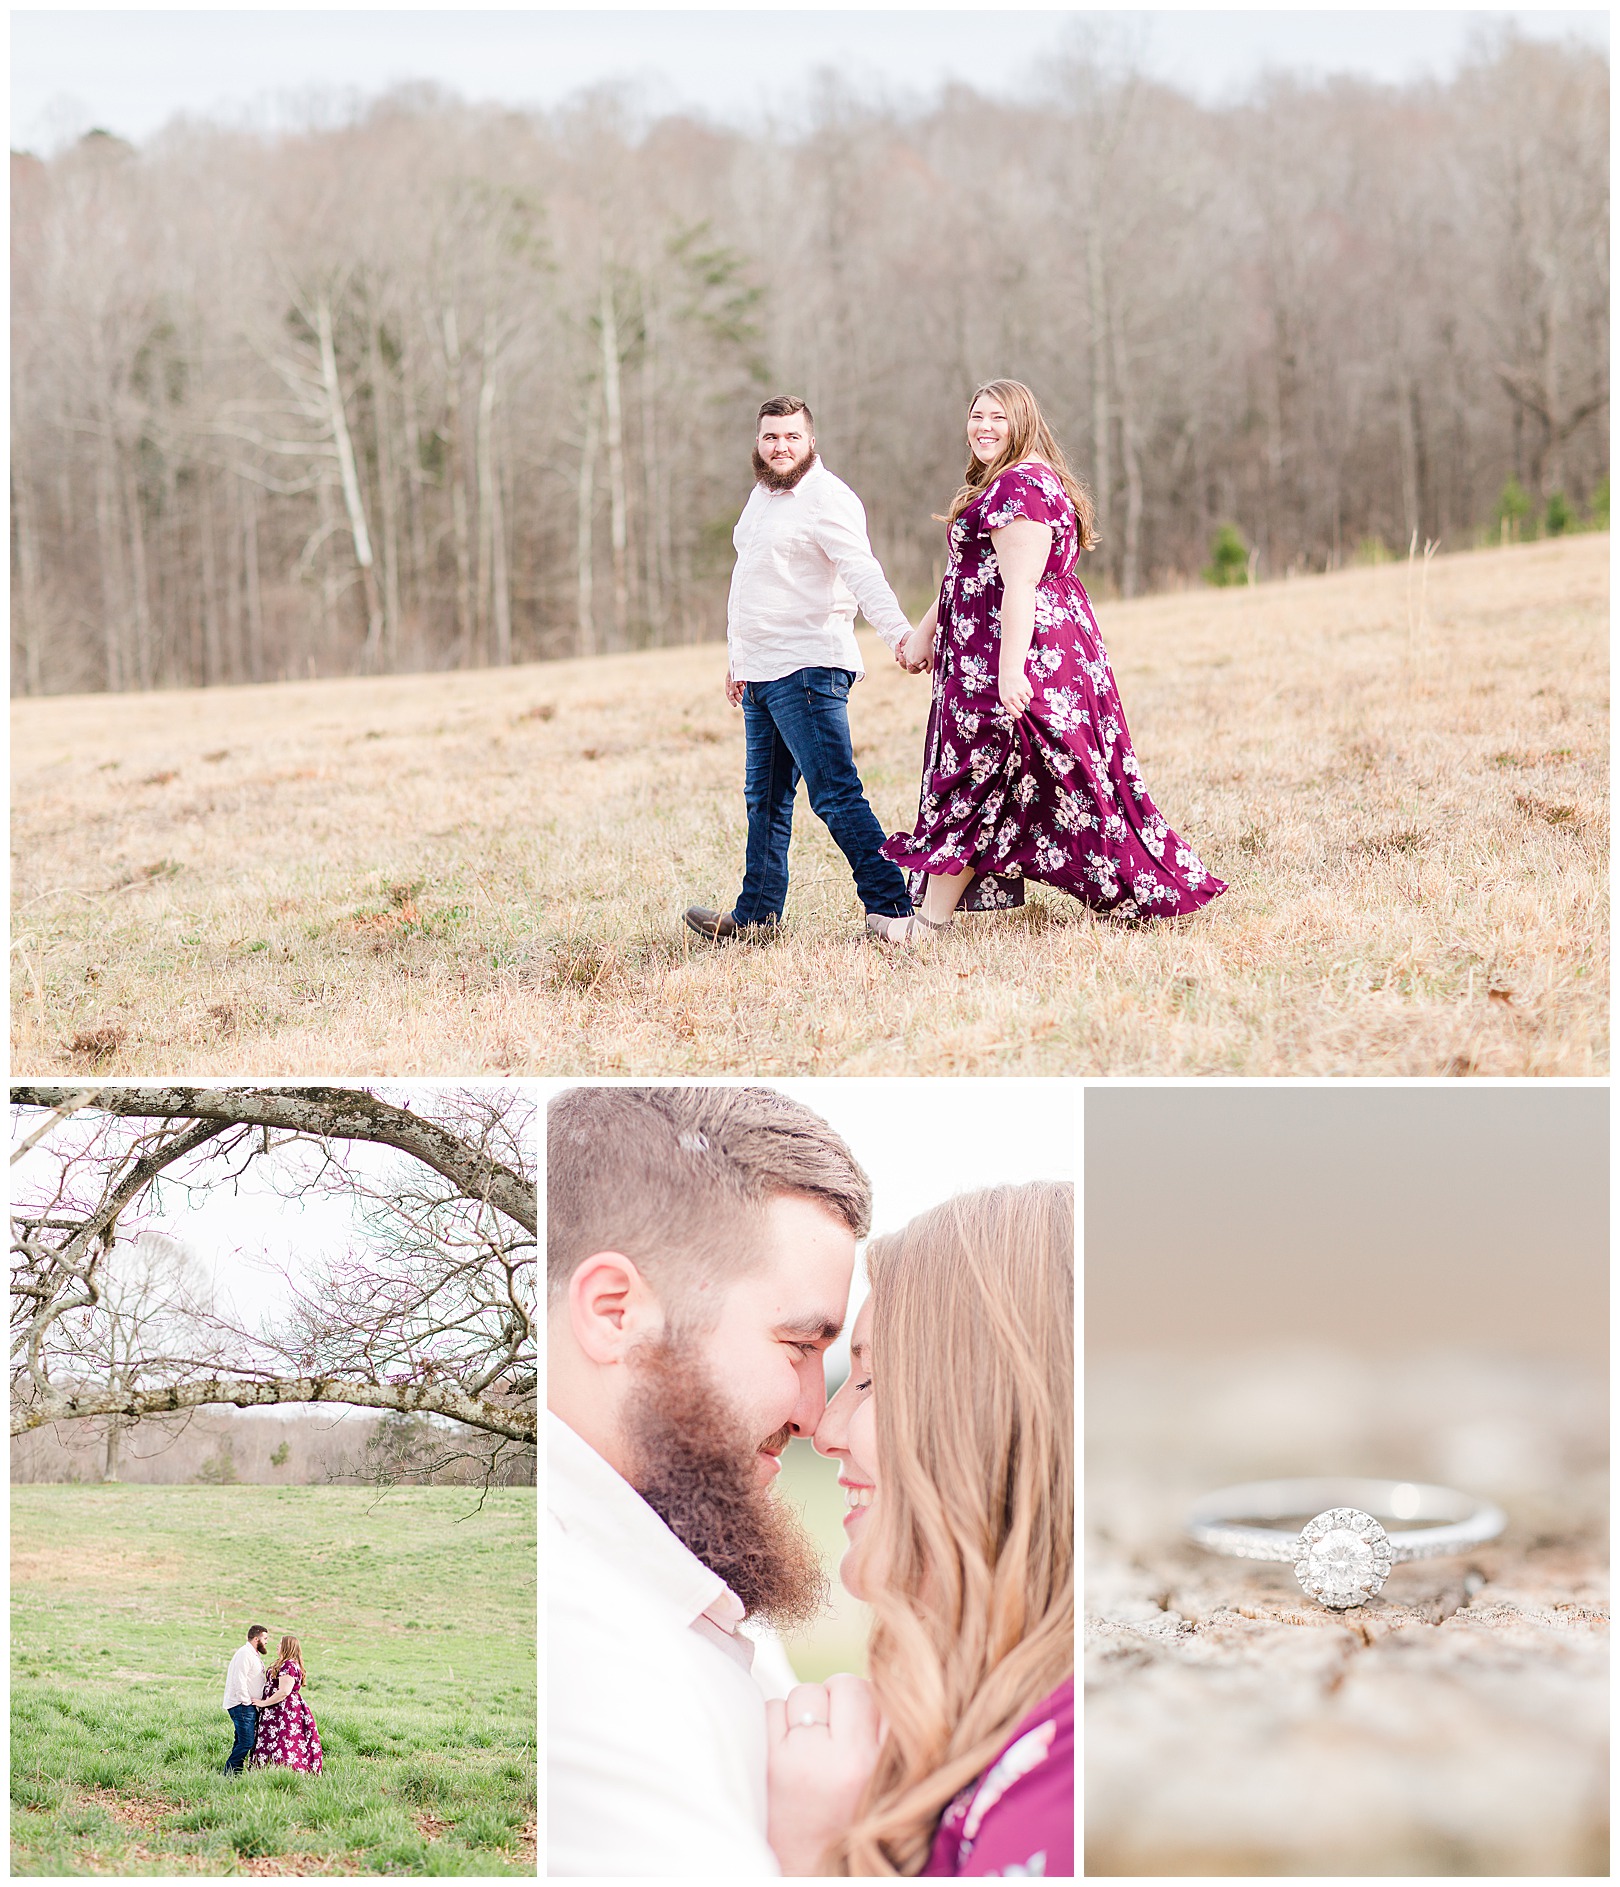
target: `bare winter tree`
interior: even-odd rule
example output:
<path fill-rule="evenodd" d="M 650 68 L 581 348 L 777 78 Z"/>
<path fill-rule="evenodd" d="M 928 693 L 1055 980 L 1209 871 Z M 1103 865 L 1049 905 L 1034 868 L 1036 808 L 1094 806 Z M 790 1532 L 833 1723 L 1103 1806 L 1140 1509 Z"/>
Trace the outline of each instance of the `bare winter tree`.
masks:
<path fill-rule="evenodd" d="M 116 1239 L 102 1258 L 99 1302 L 62 1317 L 57 1348 L 63 1375 L 74 1383 L 102 1384 L 115 1391 L 151 1388 L 156 1360 L 170 1354 L 217 1358 L 222 1350 L 210 1282 L 193 1253 L 176 1240 L 152 1229 Z M 104 1438 L 103 1481 L 118 1479 L 123 1439 L 140 1418 L 115 1412 L 100 1419 Z"/>
<path fill-rule="evenodd" d="M 435 1091 L 428 1111 L 414 1111 L 364 1087 L 106 1088 L 21 1085 L 11 1091 L 23 1138 L 14 1159 L 12 1235 L 12 1435 L 65 1419 L 157 1417 L 212 1404 L 250 1406 L 323 1402 L 447 1419 L 487 1440 L 479 1450 L 491 1473 L 537 1438 L 534 1279 L 537 1212 L 532 1109 L 511 1090 Z M 141 1241 L 167 1190 L 232 1187 L 252 1165 L 289 1192 L 330 1192 L 348 1201 L 357 1233 L 345 1248 L 314 1254 L 287 1281 L 289 1312 L 254 1328 L 209 1307 L 199 1291 L 170 1292 L 135 1317 L 116 1253 Z M 363 1145 L 393 1157 L 357 1157 Z"/>

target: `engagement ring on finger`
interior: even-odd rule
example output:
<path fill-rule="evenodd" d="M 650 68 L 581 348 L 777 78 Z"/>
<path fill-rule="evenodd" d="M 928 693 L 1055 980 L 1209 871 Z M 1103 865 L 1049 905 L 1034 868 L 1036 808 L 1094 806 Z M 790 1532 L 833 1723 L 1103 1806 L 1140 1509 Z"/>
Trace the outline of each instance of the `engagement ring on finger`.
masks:
<path fill-rule="evenodd" d="M 1378 1593 L 1394 1564 L 1461 1552 L 1497 1537 L 1507 1524 L 1504 1512 L 1495 1505 L 1446 1487 L 1386 1480 L 1323 1480 L 1264 1481 L 1219 1490 L 1196 1501 L 1185 1524 L 1188 1535 L 1211 1552 L 1244 1559 L 1291 1563 L 1302 1590 L 1322 1605 L 1336 1610 L 1360 1606 Z M 1417 1531 L 1387 1532 L 1376 1516 L 1397 1521 L 1440 1521 Z M 1298 1531 L 1240 1522 L 1288 1519 L 1315 1513 Z"/>

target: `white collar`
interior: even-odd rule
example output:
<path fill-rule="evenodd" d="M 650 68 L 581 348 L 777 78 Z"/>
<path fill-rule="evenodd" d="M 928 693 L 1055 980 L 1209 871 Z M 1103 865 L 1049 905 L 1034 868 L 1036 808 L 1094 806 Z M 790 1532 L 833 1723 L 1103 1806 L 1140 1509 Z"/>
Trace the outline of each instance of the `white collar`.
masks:
<path fill-rule="evenodd" d="M 547 1410 L 547 1491 L 549 1512 L 566 1534 L 588 1543 L 621 1570 L 654 1587 L 692 1625 L 702 1618 L 730 1638 L 746 1614 L 742 1603 L 721 1578 L 694 1555 L 621 1475 L 553 1411 Z"/>

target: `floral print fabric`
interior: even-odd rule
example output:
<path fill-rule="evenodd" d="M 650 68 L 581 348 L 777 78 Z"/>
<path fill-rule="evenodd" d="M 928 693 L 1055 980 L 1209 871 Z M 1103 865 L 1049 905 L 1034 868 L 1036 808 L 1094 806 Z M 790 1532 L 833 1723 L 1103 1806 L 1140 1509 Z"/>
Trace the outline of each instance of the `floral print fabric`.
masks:
<path fill-rule="evenodd" d="M 284 1668 L 295 1677 L 292 1691 L 281 1704 L 259 1707 L 257 1738 L 250 1762 L 251 1767 L 283 1766 L 318 1775 L 323 1767 L 323 1750 L 313 1713 L 301 1695 L 304 1675 L 298 1664 L 290 1663 Z M 277 1687 L 277 1682 L 267 1677 L 263 1696 L 269 1697 Z"/>
<path fill-rule="evenodd" d="M 1021 906 L 1025 878 L 1038 879 L 1119 917 L 1159 917 L 1193 912 L 1227 889 L 1165 820 L 1149 796 L 1133 751 L 1112 670 L 1085 590 L 1075 574 L 1079 532 L 1073 506 L 1056 474 L 1042 464 L 1026 463 L 1004 469 L 951 525 L 949 566 L 941 588 L 919 812 L 914 832 L 891 836 L 883 852 L 908 872 L 913 900 L 920 903 L 926 875 L 972 866 L 977 874 L 960 903 L 963 911 Z M 998 678 L 1002 581 L 991 534 L 1021 516 L 1052 528 L 1054 540 L 1036 597 L 1034 634 L 1025 667 L 1034 698 L 1017 717 L 1000 702 Z"/>
<path fill-rule="evenodd" d="M 941 1818 L 923 1875 L 929 1877 L 1073 1877 L 1074 1771 L 1074 1696 L 1070 1677 L 1019 1723 L 992 1765 L 954 1798 Z"/>

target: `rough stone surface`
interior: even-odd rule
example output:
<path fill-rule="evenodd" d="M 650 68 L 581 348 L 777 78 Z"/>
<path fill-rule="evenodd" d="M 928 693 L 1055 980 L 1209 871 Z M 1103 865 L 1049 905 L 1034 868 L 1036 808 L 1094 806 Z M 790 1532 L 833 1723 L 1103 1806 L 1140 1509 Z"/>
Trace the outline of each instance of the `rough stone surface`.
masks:
<path fill-rule="evenodd" d="M 1086 1872 L 1099 1875 L 1578 1875 L 1607 1873 L 1606 1397 L 1603 1385 L 1569 1370 L 1452 1357 L 1379 1368 L 1340 1355 L 1270 1355 L 1201 1366 L 1143 1359 L 1087 1366 Z M 1291 1567 L 1215 1558 L 1180 1537 L 1180 1521 L 1191 1499 L 1216 1486 L 1271 1476 L 1336 1473 L 1441 1481 L 1502 1502 L 1510 1521 L 1503 1538 L 1464 1556 L 1396 1565 L 1378 1598 L 1349 1611 L 1325 1611 L 1301 1594 Z"/>

